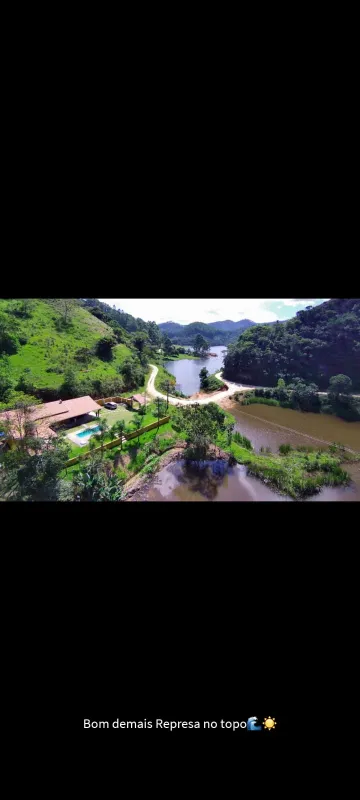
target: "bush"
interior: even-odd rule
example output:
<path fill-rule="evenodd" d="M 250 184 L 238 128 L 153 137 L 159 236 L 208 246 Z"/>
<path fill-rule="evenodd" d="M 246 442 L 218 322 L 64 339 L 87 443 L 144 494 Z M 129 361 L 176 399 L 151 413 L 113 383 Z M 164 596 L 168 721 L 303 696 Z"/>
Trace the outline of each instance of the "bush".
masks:
<path fill-rule="evenodd" d="M 233 434 L 233 441 L 236 443 L 249 450 L 253 449 L 251 441 L 246 437 L 242 435 L 237 431 Z"/>
<path fill-rule="evenodd" d="M 250 395 L 252 396 L 245 396 L 243 401 L 243 405 L 260 404 L 272 406 L 278 406 L 280 405 L 279 401 L 272 398 L 265 397 Z"/>
<path fill-rule="evenodd" d="M 96 344 L 96 355 L 100 358 L 104 360 L 111 360 L 113 356 L 112 349 L 115 345 L 116 341 L 115 337 L 111 336 L 105 336 L 98 340 Z"/>
<path fill-rule="evenodd" d="M 281 444 L 279 447 L 279 451 L 282 455 L 286 455 L 293 449 L 291 445 L 289 444 Z"/>

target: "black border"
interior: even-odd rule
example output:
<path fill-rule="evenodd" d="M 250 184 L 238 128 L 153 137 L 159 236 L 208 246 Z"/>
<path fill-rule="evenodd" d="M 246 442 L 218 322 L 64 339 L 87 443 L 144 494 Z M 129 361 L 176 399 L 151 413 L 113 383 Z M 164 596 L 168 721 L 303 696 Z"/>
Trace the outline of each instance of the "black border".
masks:
<path fill-rule="evenodd" d="M 293 747 L 296 734 L 294 719 L 300 707 L 302 714 L 311 716 L 311 638 L 313 630 L 313 595 L 323 574 L 325 557 L 333 553 L 332 534 L 357 528 L 357 503 L 241 504 L 240 518 L 238 504 L 178 504 L 175 517 L 167 504 L 42 504 L 1 504 L 2 527 L 24 559 L 31 576 L 28 599 L 31 604 L 39 588 L 45 604 L 55 609 L 50 625 L 58 623 L 63 659 L 53 665 L 54 686 L 61 684 L 67 703 L 65 735 L 72 737 L 87 770 L 97 758 L 119 760 L 119 738 L 111 731 L 83 731 L 83 719 L 157 719 L 244 719 L 253 714 L 276 716 L 279 728 L 271 734 L 241 732 L 241 749 L 236 734 L 218 731 L 211 735 L 203 731 L 129 731 L 121 741 L 122 760 L 128 752 L 138 758 L 141 752 L 176 752 L 180 746 L 187 754 L 192 749 L 215 757 L 220 753 L 233 759 L 258 758 Z M 230 534 L 224 528 L 224 512 L 238 527 Z M 47 296 L 59 295 L 47 282 Z M 135 293 L 122 283 L 123 295 Z M 44 635 L 44 651 L 52 631 Z M 295 292 L 286 283 L 286 297 Z M 163 531 L 157 528 L 163 513 Z M 317 294 L 312 281 L 310 294 Z M 169 288 L 166 294 L 180 294 Z M 277 294 L 274 287 L 268 296 Z M 6 291 L 8 297 L 18 293 Z"/>

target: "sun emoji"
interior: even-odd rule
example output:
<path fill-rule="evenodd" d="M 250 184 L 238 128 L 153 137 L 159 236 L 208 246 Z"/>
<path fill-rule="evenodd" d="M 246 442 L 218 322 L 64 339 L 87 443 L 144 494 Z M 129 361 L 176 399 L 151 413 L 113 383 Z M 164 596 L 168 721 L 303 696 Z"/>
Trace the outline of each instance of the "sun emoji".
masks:
<path fill-rule="evenodd" d="M 277 725 L 275 718 L 267 717 L 268 718 L 264 718 L 264 723 L 263 721 L 264 729 L 270 730 L 275 729 L 276 723 Z"/>

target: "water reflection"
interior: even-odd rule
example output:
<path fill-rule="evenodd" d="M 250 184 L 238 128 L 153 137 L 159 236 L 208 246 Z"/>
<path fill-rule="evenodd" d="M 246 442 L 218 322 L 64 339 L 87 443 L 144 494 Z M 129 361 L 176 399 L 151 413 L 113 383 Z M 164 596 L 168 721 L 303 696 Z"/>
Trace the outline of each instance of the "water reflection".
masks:
<path fill-rule="evenodd" d="M 218 501 L 286 501 L 291 500 L 274 492 L 262 482 L 255 478 L 247 475 L 246 466 L 239 465 L 230 468 L 226 462 L 218 460 L 203 463 L 200 469 L 187 465 L 185 461 L 181 460 L 168 465 L 157 474 L 154 485 L 150 490 L 146 499 L 150 501 L 168 501 L 172 502 L 185 501 L 195 502 Z"/>
<path fill-rule="evenodd" d="M 200 380 L 199 375 L 200 371 L 204 366 L 208 370 L 209 374 L 214 374 L 222 370 L 225 351 L 223 346 L 210 346 L 210 351 L 217 354 L 215 358 L 211 356 L 207 358 L 194 360 L 183 359 L 178 361 L 171 361 L 165 362 L 165 367 L 176 379 L 177 386 L 182 392 L 188 396 L 192 395 L 199 391 L 200 387 Z"/>

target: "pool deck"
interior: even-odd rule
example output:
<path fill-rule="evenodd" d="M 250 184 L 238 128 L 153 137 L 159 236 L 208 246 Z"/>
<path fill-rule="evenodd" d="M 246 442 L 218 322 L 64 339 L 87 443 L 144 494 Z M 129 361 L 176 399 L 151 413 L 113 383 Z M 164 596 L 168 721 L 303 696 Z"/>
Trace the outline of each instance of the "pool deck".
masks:
<path fill-rule="evenodd" d="M 78 434 L 84 430 L 91 431 L 93 427 L 97 428 L 99 423 L 95 422 L 94 424 L 90 425 L 82 425 L 81 429 L 67 435 L 67 438 L 74 444 L 81 447 L 87 445 L 89 441 L 90 437 L 78 438 Z"/>

